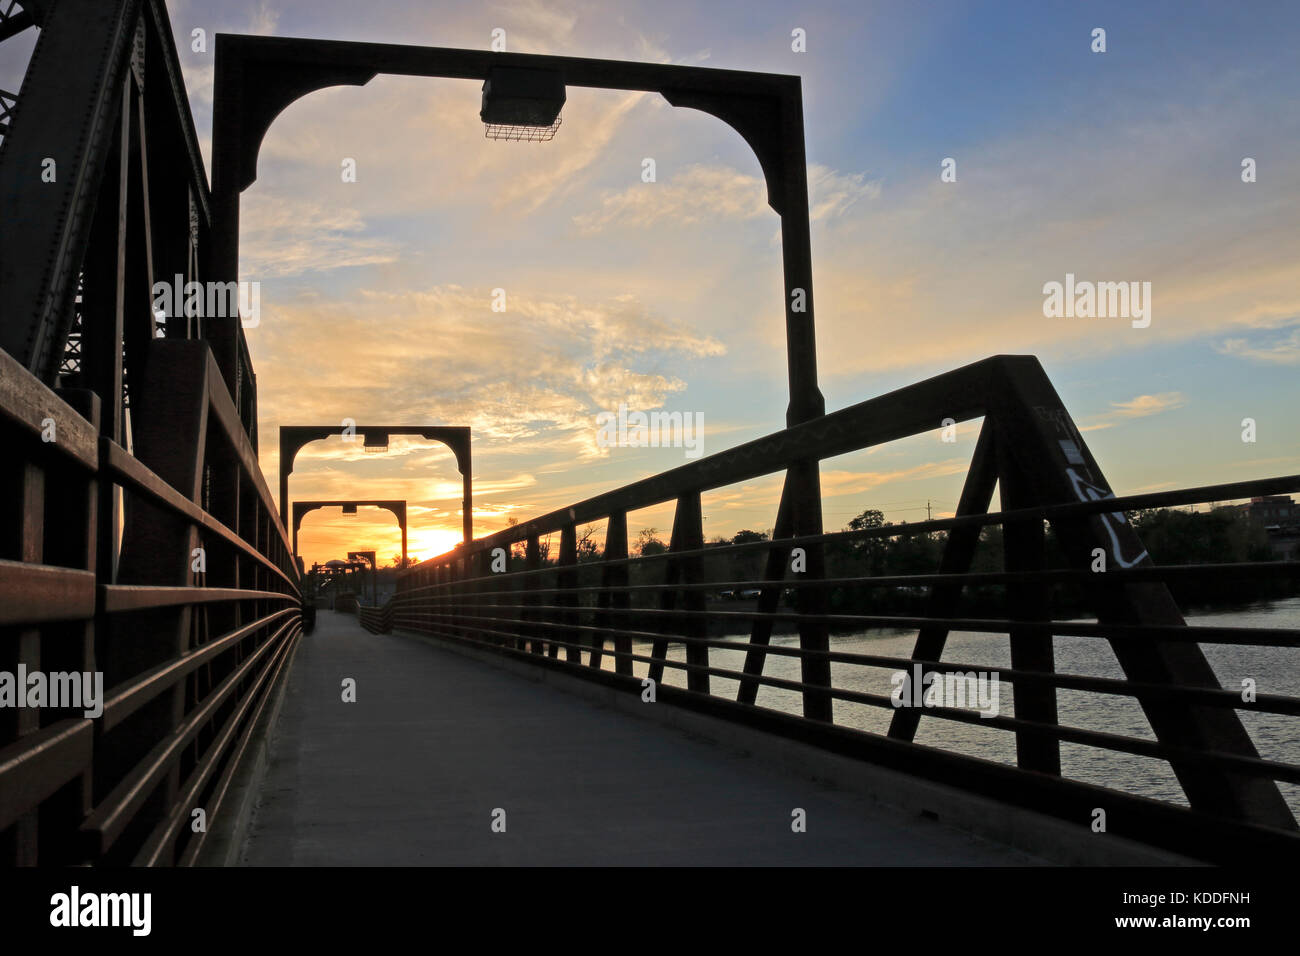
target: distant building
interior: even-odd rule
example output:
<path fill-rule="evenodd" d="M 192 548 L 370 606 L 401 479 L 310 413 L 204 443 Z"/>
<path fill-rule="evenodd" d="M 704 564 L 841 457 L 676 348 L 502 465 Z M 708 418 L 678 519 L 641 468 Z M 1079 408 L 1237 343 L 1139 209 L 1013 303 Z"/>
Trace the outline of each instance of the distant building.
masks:
<path fill-rule="evenodd" d="M 1247 512 L 1250 518 L 1266 526 L 1284 526 L 1300 524 L 1300 509 L 1290 496 L 1274 495 L 1273 496 L 1255 497 L 1251 499 L 1247 507 Z"/>
<path fill-rule="evenodd" d="M 1265 530 L 1274 559 L 1283 560 L 1300 560 L 1300 506 L 1288 495 L 1253 497 L 1248 503 L 1221 506 L 1215 511 L 1228 511 L 1243 517 Z"/>

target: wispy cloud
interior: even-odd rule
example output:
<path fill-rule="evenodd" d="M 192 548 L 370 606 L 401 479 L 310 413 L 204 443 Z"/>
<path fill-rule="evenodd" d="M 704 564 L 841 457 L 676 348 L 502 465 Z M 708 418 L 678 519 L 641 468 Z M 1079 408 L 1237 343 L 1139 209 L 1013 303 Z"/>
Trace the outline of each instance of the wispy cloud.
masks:
<path fill-rule="evenodd" d="M 1146 417 L 1159 414 L 1182 407 L 1186 404 L 1186 399 L 1179 391 L 1166 393 L 1138 395 L 1125 401 L 1111 403 L 1112 411 L 1093 420 L 1090 424 L 1080 427 L 1080 431 L 1084 432 L 1101 430 L 1110 428 L 1124 420 Z"/>
<path fill-rule="evenodd" d="M 241 224 L 241 272 L 246 277 L 260 279 L 292 276 L 347 267 L 387 263 L 395 260 L 400 247 L 391 239 L 371 234 L 358 211 L 344 206 L 328 206 L 322 202 L 273 195 L 248 203 Z"/>
<path fill-rule="evenodd" d="M 274 33 L 277 27 L 280 17 L 279 11 L 275 9 L 270 0 L 257 0 L 250 12 L 249 33 L 260 35 L 270 35 Z"/>
<path fill-rule="evenodd" d="M 640 183 L 619 192 L 605 193 L 598 209 L 574 216 L 574 222 L 581 233 L 590 235 L 614 227 L 644 229 L 663 224 L 690 225 L 747 221 L 768 214 L 766 185 L 763 179 L 726 166 L 692 164 L 664 182 Z M 810 216 L 813 221 L 841 216 L 862 199 L 879 197 L 880 181 L 867 180 L 865 173 L 841 174 L 826 166 L 809 166 Z"/>
<path fill-rule="evenodd" d="M 861 200 L 879 198 L 882 188 L 880 180 L 868 180 L 866 172 L 843 174 L 823 165 L 810 164 L 807 171 L 810 197 L 810 217 L 812 221 L 832 219 L 843 215 Z"/>
<path fill-rule="evenodd" d="M 1281 336 L 1257 336 L 1254 340 L 1244 337 L 1233 337 L 1224 339 L 1216 346 L 1216 350 L 1222 354 L 1252 361 L 1270 364 L 1293 365 L 1300 364 L 1300 325 L 1297 325 Z"/>
<path fill-rule="evenodd" d="M 596 444 L 596 414 L 624 403 L 641 410 L 656 409 L 686 387 L 681 378 L 656 371 L 653 366 L 669 359 L 676 363 L 722 355 L 723 345 L 676 320 L 653 314 L 632 297 L 600 302 L 570 297 L 507 297 L 507 312 L 493 313 L 491 289 L 472 290 L 452 286 L 400 292 L 369 290 L 329 303 L 307 293 L 293 301 L 264 303 L 259 335 L 262 349 L 276 367 L 291 367 L 296 374 L 261 380 L 264 407 L 274 409 L 264 427 L 322 419 L 439 421 L 473 428 L 476 463 L 499 450 L 512 456 L 544 454 L 566 460 L 603 458 L 609 453 Z M 374 465 L 359 447 L 321 443 L 332 464 Z M 424 453 L 394 437 L 393 453 L 404 469 L 422 470 Z M 303 389 L 303 381 L 329 382 L 328 390 Z M 311 347 L 304 351 L 300 335 L 310 328 Z"/>
<path fill-rule="evenodd" d="M 1179 391 L 1166 393 L 1138 395 L 1126 401 L 1111 403 L 1116 415 L 1123 418 L 1145 417 L 1181 407 L 1187 403 L 1184 397 Z"/>
<path fill-rule="evenodd" d="M 599 209 L 575 216 L 573 220 L 583 234 L 593 234 L 612 227 L 644 229 L 665 222 L 690 225 L 721 220 L 747 220 L 763 215 L 766 209 L 766 191 L 762 180 L 728 167 L 691 165 L 665 182 L 641 183 L 603 197 Z"/>

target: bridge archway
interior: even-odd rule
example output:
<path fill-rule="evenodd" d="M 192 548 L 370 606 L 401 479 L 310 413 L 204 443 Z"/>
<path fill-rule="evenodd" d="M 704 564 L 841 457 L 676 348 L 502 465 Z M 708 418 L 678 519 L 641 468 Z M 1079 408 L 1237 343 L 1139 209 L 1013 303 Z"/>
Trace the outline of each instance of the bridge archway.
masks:
<path fill-rule="evenodd" d="M 312 92 L 338 85 L 363 86 L 379 74 L 488 81 L 498 69 L 543 77 L 562 91 L 567 86 L 660 93 L 672 106 L 692 108 L 713 115 L 737 131 L 754 152 L 764 175 L 769 206 L 780 216 L 790 403 L 787 410 L 787 426 L 824 415 L 825 404 L 817 383 L 808 193 L 801 83 L 799 76 L 674 65 L 405 45 L 220 34 L 217 38 L 215 63 L 212 178 L 219 233 L 213 237 L 217 271 L 229 280 L 237 279 L 240 196 L 256 179 L 259 148 L 272 123 L 291 103 Z"/>
<path fill-rule="evenodd" d="M 463 540 L 467 545 L 473 536 L 472 497 L 472 464 L 469 428 L 464 426 L 418 426 L 396 425 L 374 426 L 314 426 L 280 426 L 280 512 L 283 519 L 288 520 L 288 479 L 293 470 L 297 453 L 307 444 L 336 435 L 345 436 L 350 427 L 353 433 L 363 435 L 363 444 L 370 447 L 386 446 L 390 435 L 415 435 L 447 445 L 455 456 L 458 470 L 462 476 L 463 492 Z M 297 532 L 299 521 L 296 502 L 293 520 L 293 551 L 297 556 Z M 403 525 L 403 558 L 406 558 L 406 533 Z M 398 520 L 405 521 L 405 502 L 402 501 L 403 517 Z"/>
<path fill-rule="evenodd" d="M 292 543 L 294 558 L 298 559 L 298 538 L 301 525 L 306 515 L 315 510 L 326 508 L 339 507 L 344 509 L 345 513 L 355 513 L 357 507 L 375 507 L 392 511 L 400 527 L 402 543 L 401 547 L 402 567 L 407 564 L 407 543 L 408 539 L 407 506 L 406 500 L 305 500 L 294 502 L 292 520 Z"/>

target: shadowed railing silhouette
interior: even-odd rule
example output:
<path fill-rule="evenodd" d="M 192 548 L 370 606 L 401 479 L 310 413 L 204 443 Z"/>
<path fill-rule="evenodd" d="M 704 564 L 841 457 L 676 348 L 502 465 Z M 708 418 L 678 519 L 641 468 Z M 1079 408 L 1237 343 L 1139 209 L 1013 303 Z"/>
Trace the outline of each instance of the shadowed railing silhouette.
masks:
<path fill-rule="evenodd" d="M 759 727 L 1090 827 L 1098 807 L 1107 811 L 1107 831 L 1211 861 L 1297 854 L 1295 819 L 1276 783 L 1300 784 L 1300 765 L 1260 757 L 1236 710 L 1297 717 L 1300 699 L 1263 692 L 1247 704 L 1241 692 L 1222 688 L 1199 644 L 1295 648 L 1300 634 L 1292 630 L 1187 625 L 1165 582 L 1268 575 L 1300 579 L 1300 561 L 1156 567 L 1125 516 L 1135 509 L 1216 501 L 1300 490 L 1300 476 L 1116 498 L 1036 359 L 1001 355 L 770 435 L 520 524 L 403 572 L 392 604 L 394 626 L 482 647 L 639 694 L 654 680 L 658 699 Z M 982 424 L 956 517 L 905 525 L 801 537 L 791 537 L 793 499 L 783 493 L 773 540 L 705 547 L 702 532 L 701 493 L 755 478 L 982 416 Z M 962 675 L 990 667 L 942 660 L 948 634 L 953 630 L 1010 636 L 1011 664 L 997 675 L 1014 690 L 1014 716 L 987 716 L 963 707 L 898 708 L 890 695 L 867 693 L 832 682 L 833 664 Z M 831 578 L 810 573 L 826 545 L 933 532 L 947 535 L 940 565 L 933 573 Z M 1062 742 L 1168 762 L 1188 802 L 1186 807 L 1061 776 Z M 1065 725 L 1057 719 L 1058 689 L 1134 698 L 1155 734 L 1149 739 Z M 913 742 L 922 716 L 1004 730 L 1015 742 L 1015 766 Z M 811 594 L 926 587 L 925 614 L 826 613 Z M 1124 680 L 1058 672 L 1052 636 L 1104 640 L 1123 669 Z M 842 652 L 824 644 L 826 629 L 917 629 L 917 641 L 910 657 Z M 627 513 L 671 501 L 677 503 L 671 541 L 664 554 L 630 557 Z M 1047 613 L 1048 588 L 1065 584 L 1081 587 L 1097 622 L 1052 620 Z M 705 573 L 706 562 L 722 554 L 765 554 L 765 573 L 749 580 L 718 580 Z M 964 588 L 1004 586 L 1008 613 L 998 618 L 959 616 Z M 1002 527 L 1006 569 L 976 574 L 969 569 L 984 527 Z M 851 729 L 838 719 L 847 704 L 890 711 L 887 734 Z M 605 548 L 598 559 L 577 562 L 577 528 L 606 520 Z M 720 610 L 707 594 L 749 588 L 760 591 L 754 610 Z M 774 655 L 799 660 L 800 680 L 764 674 L 766 661 Z M 1046 566 L 1044 524 L 1051 523 L 1069 567 Z M 772 708 L 780 691 L 799 695 L 803 716 Z M 712 652 L 744 652 L 744 667 L 719 667 L 710 661 Z M 799 631 L 799 646 L 771 644 L 775 625 Z M 543 562 L 541 539 L 559 533 L 558 559 Z M 501 560 L 520 542 L 526 547 L 522 569 Z M 664 684 L 668 670 L 685 674 L 685 687 Z M 748 641 L 725 636 L 739 625 L 749 630 Z M 1003 511 L 987 511 L 997 485 Z"/>
<path fill-rule="evenodd" d="M 210 279 L 211 200 L 164 4 L 159 0 L 29 3 L 0 30 L 41 29 L 0 153 L 0 437 L 5 449 L 0 474 L 0 672 L 103 675 L 102 714 L 88 718 L 84 707 L 0 707 L 0 864 L 193 863 L 208 836 L 204 822 L 220 818 L 235 767 L 301 628 L 299 578 L 283 527 L 258 463 L 255 386 L 240 319 L 154 311 L 153 280 L 197 282 Z M 57 177 L 41 183 L 42 158 L 58 157 Z"/>
<path fill-rule="evenodd" d="M 358 615 L 361 625 L 368 631 L 375 634 L 391 632 L 393 628 L 395 613 L 393 604 L 391 600 L 380 606 L 359 605 L 358 610 Z"/>

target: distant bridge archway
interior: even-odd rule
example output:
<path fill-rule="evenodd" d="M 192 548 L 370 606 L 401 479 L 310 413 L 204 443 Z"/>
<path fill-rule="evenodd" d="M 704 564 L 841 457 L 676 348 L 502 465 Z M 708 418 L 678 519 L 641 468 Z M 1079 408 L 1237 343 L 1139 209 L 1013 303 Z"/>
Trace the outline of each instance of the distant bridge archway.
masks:
<path fill-rule="evenodd" d="M 407 500 L 304 500 L 294 502 L 292 521 L 292 544 L 295 558 L 299 555 L 298 543 L 299 531 L 303 520 L 308 513 L 319 509 L 336 507 L 343 508 L 345 513 L 355 513 L 357 507 L 375 507 L 392 511 L 401 529 L 401 550 L 402 566 L 405 567 L 407 559 L 408 526 L 407 519 Z M 363 552 L 372 555 L 372 568 L 377 566 L 373 552 Z"/>
<path fill-rule="evenodd" d="M 362 434 L 364 446 L 386 445 L 390 435 L 416 435 L 427 440 L 440 442 L 448 446 L 455 456 L 458 470 L 462 476 L 463 492 L 463 541 L 467 544 L 472 538 L 472 463 L 470 443 L 470 428 L 463 426 L 415 426 L 403 425 L 375 426 L 351 425 L 351 434 Z M 288 519 L 288 479 L 293 470 L 296 455 L 306 444 L 336 435 L 343 436 L 349 434 L 348 427 L 341 425 L 313 425 L 309 426 L 280 426 L 280 512 L 283 519 Z M 295 505 L 293 524 L 295 556 L 297 552 L 296 536 L 299 522 Z M 406 535 L 403 527 L 403 557 L 406 557 Z"/>

